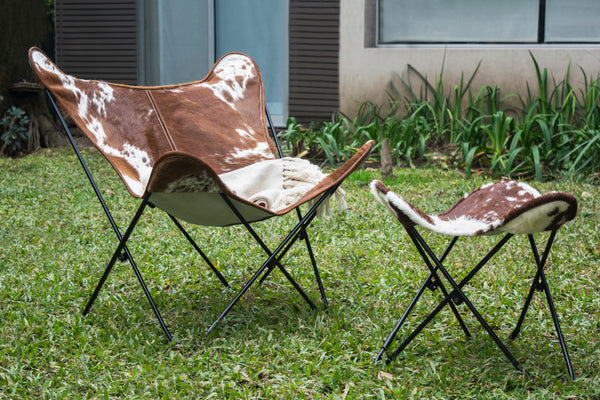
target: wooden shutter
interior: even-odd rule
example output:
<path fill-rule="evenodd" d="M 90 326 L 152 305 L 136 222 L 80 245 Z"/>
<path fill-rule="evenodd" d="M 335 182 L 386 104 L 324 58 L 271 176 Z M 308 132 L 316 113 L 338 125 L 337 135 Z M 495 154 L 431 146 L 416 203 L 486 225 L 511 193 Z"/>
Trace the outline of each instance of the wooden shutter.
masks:
<path fill-rule="evenodd" d="M 332 114 L 339 109 L 339 71 L 338 67 L 339 53 L 339 0 L 324 0 L 318 1 L 296 0 L 290 0 L 289 33 L 289 115 L 301 123 L 316 121 L 331 120 Z"/>
<path fill-rule="evenodd" d="M 83 78 L 107 80 L 114 82 L 137 84 L 137 35 L 136 0 L 56 0 L 55 4 L 56 42 L 56 62 L 66 72 Z"/>

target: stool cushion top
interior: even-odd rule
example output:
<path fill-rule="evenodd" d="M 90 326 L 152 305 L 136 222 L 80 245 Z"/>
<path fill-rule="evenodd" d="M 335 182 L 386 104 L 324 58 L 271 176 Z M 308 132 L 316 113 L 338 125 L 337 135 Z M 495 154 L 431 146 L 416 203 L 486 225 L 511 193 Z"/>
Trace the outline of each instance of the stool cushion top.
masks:
<path fill-rule="evenodd" d="M 505 179 L 495 183 L 489 183 L 465 195 L 448 210 L 439 214 L 427 214 L 411 204 L 388 188 L 379 180 L 372 181 L 370 185 L 371 191 L 378 201 L 387 207 L 388 211 L 406 227 L 418 225 L 438 233 L 454 236 L 471 236 L 507 233 L 516 234 L 528 234 L 557 229 L 564 224 L 574 219 L 577 211 L 577 200 L 572 194 L 558 192 L 552 192 L 542 195 L 534 188 L 526 183 Z"/>

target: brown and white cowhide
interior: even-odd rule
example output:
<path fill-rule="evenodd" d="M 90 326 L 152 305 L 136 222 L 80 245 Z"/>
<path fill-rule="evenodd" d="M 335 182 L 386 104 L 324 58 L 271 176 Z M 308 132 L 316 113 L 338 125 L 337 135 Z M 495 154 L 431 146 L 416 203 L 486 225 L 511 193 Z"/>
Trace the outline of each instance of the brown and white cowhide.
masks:
<path fill-rule="evenodd" d="M 264 91 L 259 69 L 250 57 L 240 53 L 230 53 L 219 59 L 203 80 L 174 85 L 148 87 L 124 85 L 101 81 L 80 79 L 64 73 L 40 49 L 32 48 L 29 53 L 30 65 L 41 84 L 50 90 L 63 110 L 112 164 L 123 180 L 131 194 L 139 198 L 147 191 L 158 191 L 175 179 L 180 179 L 182 170 L 191 175 L 201 175 L 208 169 L 218 175 L 262 161 L 277 158 L 277 150 L 268 135 L 264 113 Z M 164 156 L 172 156 L 169 164 L 162 164 L 160 180 L 151 176 L 156 163 Z M 203 161 L 198 164 L 194 159 Z"/>
<path fill-rule="evenodd" d="M 316 167 L 299 160 L 279 159 L 277 149 L 266 126 L 264 87 L 258 67 L 249 56 L 239 53 L 228 53 L 219 59 L 203 80 L 174 85 L 143 87 L 76 78 L 63 72 L 40 50 L 34 47 L 29 50 L 29 63 L 41 85 L 50 91 L 60 107 L 108 160 L 121 178 L 131 195 L 140 199 L 147 192 L 152 194 L 150 201 L 156 206 L 177 217 L 195 224 L 223 226 L 241 222 L 222 198 L 223 193 L 232 200 L 247 221 L 252 222 L 287 213 L 301 204 L 309 202 L 343 181 L 368 155 L 374 143 L 369 142 L 362 146 L 354 156 L 330 175 L 323 174 Z"/>
<path fill-rule="evenodd" d="M 503 180 L 485 185 L 465 195 L 447 211 L 439 214 L 428 214 L 413 206 L 378 180 L 373 180 L 370 185 L 371 191 L 378 201 L 387 207 L 388 211 L 406 227 L 418 225 L 438 233 L 453 236 L 463 236 L 490 235 L 503 233 L 520 234 L 527 234 L 557 229 L 562 225 L 574 219 L 577 211 L 577 200 L 570 194 L 559 192 L 553 192 L 542 195 L 528 184 L 511 180 Z"/>

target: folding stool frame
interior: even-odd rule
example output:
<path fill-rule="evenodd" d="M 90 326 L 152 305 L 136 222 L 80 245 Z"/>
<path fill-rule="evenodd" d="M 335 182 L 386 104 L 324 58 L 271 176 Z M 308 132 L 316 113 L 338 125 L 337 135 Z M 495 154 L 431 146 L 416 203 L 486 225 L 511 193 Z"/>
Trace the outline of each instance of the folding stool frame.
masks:
<path fill-rule="evenodd" d="M 208 329 L 207 334 L 213 331 L 216 325 L 221 321 L 262 273 L 261 283 L 276 266 L 313 310 L 316 306 L 309 297 L 295 281 L 282 265 L 280 261 L 295 242 L 300 238 L 305 241 L 323 303 L 326 308 L 328 304 L 318 268 L 306 229 L 317 214 L 317 209 L 327 197 L 331 196 L 339 186 L 338 184 L 323 193 L 314 203 L 307 213 L 303 217 L 298 206 L 296 210 L 299 222 L 272 253 L 269 249 L 236 207 L 225 194 L 221 195 L 224 200 L 268 256 L 268 258 L 249 281 L 244 286 Z M 46 94 L 91 185 L 107 217 L 119 243 L 114 253 L 83 311 L 83 316 L 88 314 L 101 289 L 117 260 L 123 261 L 128 260 L 145 295 L 167 339 L 172 342 L 173 337 L 159 311 L 137 265 L 127 247 L 127 242 L 144 211 L 147 206 L 155 207 L 150 201 L 151 193 L 146 191 L 139 206 L 124 235 L 119 229 L 63 117 L 51 93 L 45 88 Z M 169 217 L 207 264 L 224 286 L 231 287 L 227 281 L 175 217 L 168 213 Z M 283 155 L 269 112 L 265 107 L 268 122 L 279 156 Z"/>
<path fill-rule="evenodd" d="M 443 265 L 444 260 L 451 250 L 459 237 L 454 237 L 440 258 L 438 259 L 414 226 L 404 227 L 428 268 L 430 274 L 425 280 L 397 324 L 389 335 L 375 358 L 376 362 L 380 362 L 412 310 L 426 289 L 434 290 L 441 288 L 444 298 L 432 312 L 418 325 L 386 360 L 388 363 L 395 359 L 440 311 L 448 304 L 451 308 L 466 336 L 471 336 L 455 306 L 464 303 L 515 368 L 530 377 L 529 373 L 523 368 L 466 296 L 462 289 L 492 257 L 496 254 L 513 235 L 509 233 L 505 235 L 487 255 L 458 283 L 454 279 Z M 572 365 L 562 333 L 547 281 L 543 270 L 557 231 L 553 230 L 550 234 L 541 260 L 532 234 L 528 234 L 530 244 L 537 268 L 534 278 L 517 324 L 510 336 L 511 340 L 516 338 L 519 332 L 535 290 L 544 291 L 567 367 L 570 378 L 574 380 L 574 375 Z M 441 273 L 452 289 L 449 294 L 437 272 Z"/>

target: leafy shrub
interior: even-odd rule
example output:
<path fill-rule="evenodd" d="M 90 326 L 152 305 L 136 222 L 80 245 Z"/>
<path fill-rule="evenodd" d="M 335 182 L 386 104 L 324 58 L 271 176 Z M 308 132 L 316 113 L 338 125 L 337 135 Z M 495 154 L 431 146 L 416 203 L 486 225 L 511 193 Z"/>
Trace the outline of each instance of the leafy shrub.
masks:
<path fill-rule="evenodd" d="M 27 146 L 28 141 L 30 134 L 28 127 L 29 119 L 25 112 L 21 109 L 15 106 L 12 106 L 6 111 L 4 116 L 0 121 L 0 143 L 2 143 L 2 147 L 0 149 L 0 154 L 8 155 L 12 155 L 16 154 Z"/>
<path fill-rule="evenodd" d="M 295 126 L 283 134 L 299 148 L 298 141 L 323 149 L 322 156 L 334 165 L 346 159 L 354 148 L 371 139 L 377 141 L 379 146 L 383 139 L 389 139 L 396 159 L 404 161 L 413 168 L 415 158 L 425 158 L 428 149 L 448 143 L 454 149 L 449 158 L 451 164 L 464 170 L 468 178 L 476 167 L 493 176 L 524 177 L 542 180 L 565 176 L 599 180 L 600 156 L 600 74 L 593 80 L 582 71 L 585 84 L 578 90 L 570 85 L 570 67 L 562 80 L 549 79 L 547 68 L 542 69 L 531 54 L 537 78 L 536 96 L 527 82 L 526 96 L 520 98 L 521 110 L 503 110 L 503 97 L 497 85 L 485 86 L 473 93 L 471 85 L 479 65 L 468 80 L 463 78 L 449 93 L 443 80 L 443 66 L 434 84 L 409 65 L 424 83 L 418 92 L 407 82 L 400 78 L 405 95 L 391 82 L 387 104 L 380 105 L 367 101 L 362 104 L 353 120 L 342 114 L 336 121 L 302 130 Z"/>

